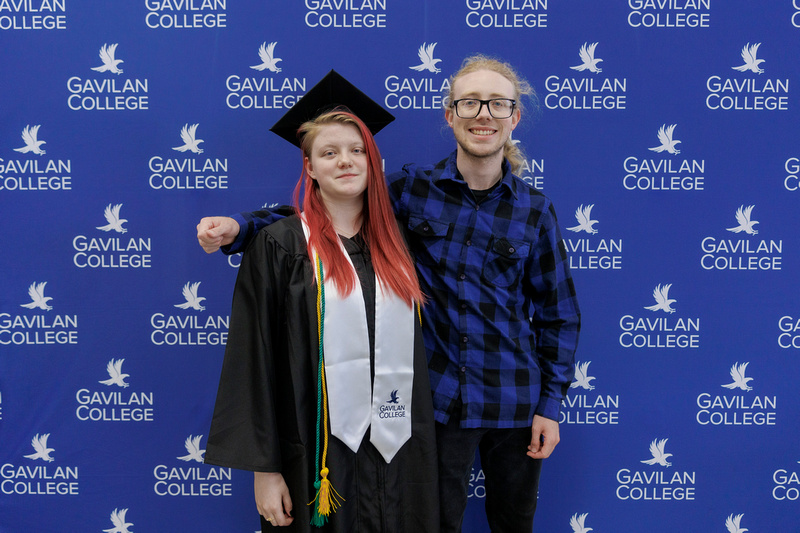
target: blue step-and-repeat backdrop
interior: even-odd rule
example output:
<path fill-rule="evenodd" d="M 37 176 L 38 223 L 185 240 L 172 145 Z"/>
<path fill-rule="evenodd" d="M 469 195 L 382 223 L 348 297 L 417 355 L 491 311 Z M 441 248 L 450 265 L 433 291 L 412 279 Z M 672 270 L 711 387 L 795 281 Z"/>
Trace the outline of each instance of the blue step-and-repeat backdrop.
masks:
<path fill-rule="evenodd" d="M 527 154 L 523 178 L 555 200 L 584 316 L 575 381 L 560 416 L 562 441 L 542 474 L 537 531 L 583 533 L 800 532 L 800 237 L 800 0 L 0 0 L 0 431 L 0 533 L 199 532 L 252 533 L 258 529 L 250 473 L 202 464 L 228 326 L 232 291 L 240 256 L 206 255 L 196 243 L 195 225 L 202 216 L 234 213 L 287 202 L 301 166 L 299 152 L 267 129 L 332 67 L 396 114 L 397 120 L 377 136 L 389 171 L 409 162 L 436 162 L 455 146 L 441 109 L 443 90 L 465 56 L 481 51 L 516 65 L 538 92 L 513 136 Z M 483 473 L 475 464 L 465 532 L 485 532 Z"/>

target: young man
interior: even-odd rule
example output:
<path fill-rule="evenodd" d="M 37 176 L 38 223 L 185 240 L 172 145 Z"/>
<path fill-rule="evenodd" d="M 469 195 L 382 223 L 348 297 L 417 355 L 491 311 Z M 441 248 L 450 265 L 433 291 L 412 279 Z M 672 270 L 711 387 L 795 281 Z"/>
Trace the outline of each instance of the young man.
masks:
<path fill-rule="evenodd" d="M 480 55 L 468 58 L 452 79 L 444 115 L 458 143 L 455 152 L 434 166 L 409 165 L 387 178 L 397 218 L 406 228 L 409 247 L 414 254 L 421 286 L 429 300 L 423 310 L 423 324 L 437 429 L 442 532 L 460 532 L 467 499 L 467 489 L 476 449 L 480 452 L 486 487 L 486 510 L 491 532 L 532 531 L 542 459 L 547 458 L 559 442 L 558 413 L 574 374 L 574 357 L 580 325 L 580 315 L 565 250 L 551 202 L 512 173 L 522 159 L 510 136 L 522 117 L 520 97 L 532 90 L 507 64 Z M 227 253 L 237 252 L 273 216 L 261 211 L 233 219 L 225 217 L 204 218 L 198 226 L 198 241 L 208 253 L 228 244 Z"/>

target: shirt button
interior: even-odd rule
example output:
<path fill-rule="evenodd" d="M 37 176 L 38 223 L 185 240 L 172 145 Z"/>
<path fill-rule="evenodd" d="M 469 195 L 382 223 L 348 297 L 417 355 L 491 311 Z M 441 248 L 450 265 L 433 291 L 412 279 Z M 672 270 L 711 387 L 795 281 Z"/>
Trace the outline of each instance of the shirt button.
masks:
<path fill-rule="evenodd" d="M 508 251 L 510 252 L 508 253 L 512 253 L 516 250 L 512 247 L 509 247 Z"/>
<path fill-rule="evenodd" d="M 459 275 L 459 279 L 462 280 L 464 280 L 466 277 L 466 275 L 462 273 L 462 274 Z"/>
<path fill-rule="evenodd" d="M 467 304 L 464 302 L 463 301 L 460 305 L 461 310 L 462 309 L 466 309 L 467 308 Z"/>
<path fill-rule="evenodd" d="M 466 367 L 462 366 L 460 369 L 461 372 L 464 373 L 466 372 Z"/>
<path fill-rule="evenodd" d="M 426 224 L 423 228 L 423 231 L 428 232 L 430 229 L 431 228 L 427 225 Z"/>
<path fill-rule="evenodd" d="M 472 242 L 471 244 L 471 240 L 467 240 L 465 244 L 467 245 L 465 246 L 471 246 Z"/>
<path fill-rule="evenodd" d="M 467 336 L 463 336 L 462 338 L 462 342 L 466 343 L 468 342 L 468 338 Z"/>

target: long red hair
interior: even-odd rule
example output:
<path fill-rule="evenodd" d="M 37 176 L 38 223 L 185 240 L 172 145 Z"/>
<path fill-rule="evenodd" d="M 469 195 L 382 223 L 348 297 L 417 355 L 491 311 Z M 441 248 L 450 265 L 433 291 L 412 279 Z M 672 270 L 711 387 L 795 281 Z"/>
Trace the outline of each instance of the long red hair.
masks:
<path fill-rule="evenodd" d="M 361 233 L 369 248 L 375 272 L 381 286 L 389 289 L 411 306 L 424 300 L 413 263 L 397 224 L 391 204 L 382 167 L 382 158 L 370 130 L 357 116 L 338 107 L 303 124 L 297 131 L 303 135 L 301 147 L 304 158 L 311 157 L 311 148 L 321 129 L 330 124 L 350 124 L 358 129 L 363 140 L 368 163 L 367 187 L 364 193 L 364 204 L 361 215 L 362 220 Z M 357 277 L 343 253 L 338 235 L 334 228 L 320 192 L 318 183 L 309 176 L 303 164 L 303 170 L 294 191 L 293 202 L 298 215 L 302 213 L 309 228 L 308 253 L 313 258 L 312 250 L 316 251 L 323 263 L 325 278 L 333 281 L 344 296 L 350 294 L 357 283 Z M 298 200 L 303 189 L 303 202 Z"/>

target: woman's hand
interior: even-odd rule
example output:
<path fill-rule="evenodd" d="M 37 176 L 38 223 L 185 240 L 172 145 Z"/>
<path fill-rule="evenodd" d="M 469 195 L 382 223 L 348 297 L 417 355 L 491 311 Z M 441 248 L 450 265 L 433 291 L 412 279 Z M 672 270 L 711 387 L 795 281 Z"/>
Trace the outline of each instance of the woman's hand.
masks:
<path fill-rule="evenodd" d="M 256 505 L 259 513 L 273 526 L 287 526 L 293 522 L 292 511 L 292 503 L 288 488 L 282 474 L 275 472 L 254 472 L 254 488 Z"/>

